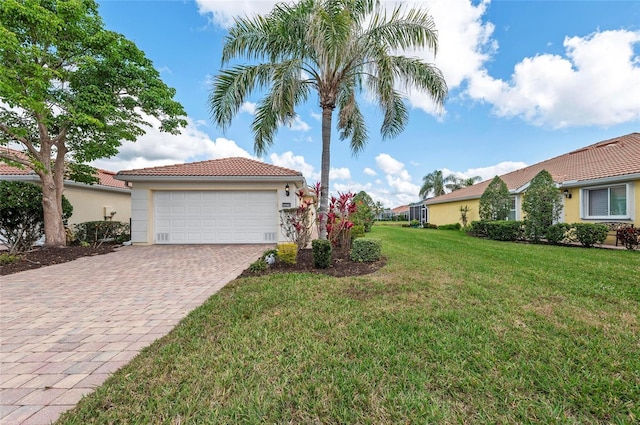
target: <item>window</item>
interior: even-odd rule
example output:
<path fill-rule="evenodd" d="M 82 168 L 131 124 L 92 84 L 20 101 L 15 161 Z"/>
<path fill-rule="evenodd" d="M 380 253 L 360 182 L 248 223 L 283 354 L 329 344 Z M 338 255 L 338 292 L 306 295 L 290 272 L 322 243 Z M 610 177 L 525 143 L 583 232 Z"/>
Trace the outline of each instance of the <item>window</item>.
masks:
<path fill-rule="evenodd" d="M 508 215 L 507 220 L 514 221 L 517 219 L 517 210 L 516 197 L 511 195 L 510 200 L 510 209 Z"/>
<path fill-rule="evenodd" d="M 630 218 L 630 198 L 632 191 L 630 183 L 605 187 L 588 188 L 583 190 L 584 201 L 583 208 L 585 218 Z"/>

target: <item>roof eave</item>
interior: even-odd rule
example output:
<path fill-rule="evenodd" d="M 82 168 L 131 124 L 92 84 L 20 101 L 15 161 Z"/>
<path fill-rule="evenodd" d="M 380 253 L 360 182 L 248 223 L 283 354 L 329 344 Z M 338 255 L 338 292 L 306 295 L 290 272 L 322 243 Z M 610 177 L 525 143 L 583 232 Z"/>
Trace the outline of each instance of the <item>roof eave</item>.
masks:
<path fill-rule="evenodd" d="M 282 176 L 160 176 L 134 175 L 118 174 L 113 177 L 117 180 L 132 182 L 249 182 L 253 181 L 282 182 L 299 182 L 304 184 L 305 180 L 302 175 Z"/>
<path fill-rule="evenodd" d="M 624 182 L 632 180 L 640 180 L 640 173 L 632 173 L 634 174 L 629 174 L 613 176 L 606 177 L 594 179 L 578 180 L 565 181 L 560 183 L 560 187 L 564 187 L 568 188 L 579 187 L 590 185 L 597 185 L 602 184 Z"/>

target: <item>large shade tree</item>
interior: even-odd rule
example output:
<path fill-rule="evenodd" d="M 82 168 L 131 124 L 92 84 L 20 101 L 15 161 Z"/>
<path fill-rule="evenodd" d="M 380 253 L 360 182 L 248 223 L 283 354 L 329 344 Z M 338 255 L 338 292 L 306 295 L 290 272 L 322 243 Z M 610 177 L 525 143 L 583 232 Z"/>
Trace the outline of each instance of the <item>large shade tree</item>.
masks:
<path fill-rule="evenodd" d="M 444 177 L 442 170 L 435 170 L 428 174 L 423 177 L 423 183 L 420 189 L 419 195 L 422 199 L 426 199 L 429 195 L 429 194 L 433 194 L 433 196 L 440 196 L 446 193 L 446 186 L 448 182 L 454 182 L 455 176 L 451 175 Z"/>
<path fill-rule="evenodd" d="M 161 120 L 161 130 L 177 133 L 186 123 L 182 106 L 173 99 L 176 91 L 164 84 L 152 63 L 133 43 L 119 34 L 105 29 L 94 0 L 1 0 L 0 5 L 0 145 L 21 145 L 27 155 L 16 156 L 8 149 L 0 150 L 0 160 L 32 169 L 41 179 L 46 245 L 61 246 L 66 244 L 62 205 L 63 183 L 65 178 L 90 183 L 95 182 L 95 170 L 86 164 L 94 160 L 115 155 L 123 140 L 133 141 L 144 133 L 147 117 L 154 116 Z"/>
<path fill-rule="evenodd" d="M 422 9 L 405 9 L 399 6 L 387 13 L 377 0 L 303 0 L 293 4 L 280 2 L 267 16 L 238 18 L 225 40 L 222 55 L 222 67 L 228 66 L 233 60 L 244 59 L 253 63 L 229 66 L 215 77 L 209 100 L 212 120 L 225 130 L 254 89 L 265 93 L 258 105 L 252 126 L 255 153 L 262 157 L 273 143 L 278 127 L 294 120 L 297 107 L 306 102 L 312 93 L 317 94 L 322 116 L 321 190 L 319 206 L 320 238 L 326 239 L 326 214 L 328 203 L 331 131 L 334 110 L 338 110 L 336 126 L 341 140 L 348 140 L 354 156 L 363 149 L 368 139 L 367 125 L 358 103 L 358 95 L 363 91 L 376 101 L 383 114 L 381 133 L 384 139 L 398 135 L 407 125 L 409 115 L 403 89 L 414 88 L 429 94 L 437 105 L 442 105 L 447 95 L 447 86 L 439 69 L 435 65 L 396 53 L 414 49 L 437 51 L 437 34 L 432 17 Z"/>

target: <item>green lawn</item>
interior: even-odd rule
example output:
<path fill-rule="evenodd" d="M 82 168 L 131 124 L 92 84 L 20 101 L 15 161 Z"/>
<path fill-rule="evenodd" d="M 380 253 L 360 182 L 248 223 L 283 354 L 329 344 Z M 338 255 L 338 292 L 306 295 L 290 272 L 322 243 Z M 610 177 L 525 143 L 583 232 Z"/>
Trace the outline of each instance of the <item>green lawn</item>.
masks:
<path fill-rule="evenodd" d="M 171 334 L 153 344 L 61 419 L 60 423 L 342 423 L 348 424 L 413 423 L 459 424 L 464 423 L 570 423 L 638 423 L 640 419 L 640 253 L 621 250 L 590 249 L 508 243 L 471 238 L 460 232 L 376 226 L 368 236 L 381 239 L 388 264 L 372 275 L 339 279 L 310 274 L 283 274 L 236 280 L 183 320 Z"/>

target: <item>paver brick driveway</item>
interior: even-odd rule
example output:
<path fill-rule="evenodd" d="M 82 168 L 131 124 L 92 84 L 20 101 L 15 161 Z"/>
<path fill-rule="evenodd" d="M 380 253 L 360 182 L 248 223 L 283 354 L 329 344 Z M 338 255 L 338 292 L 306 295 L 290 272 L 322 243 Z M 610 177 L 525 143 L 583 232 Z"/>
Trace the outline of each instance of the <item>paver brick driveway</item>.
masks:
<path fill-rule="evenodd" d="M 0 424 L 48 424 L 103 382 L 110 374 L 130 361 L 139 351 L 170 331 L 182 318 L 242 272 L 269 247 L 265 245 L 199 245 L 195 246 L 172 246 L 124 247 L 110 254 L 81 258 L 71 262 L 0 277 Z"/>

